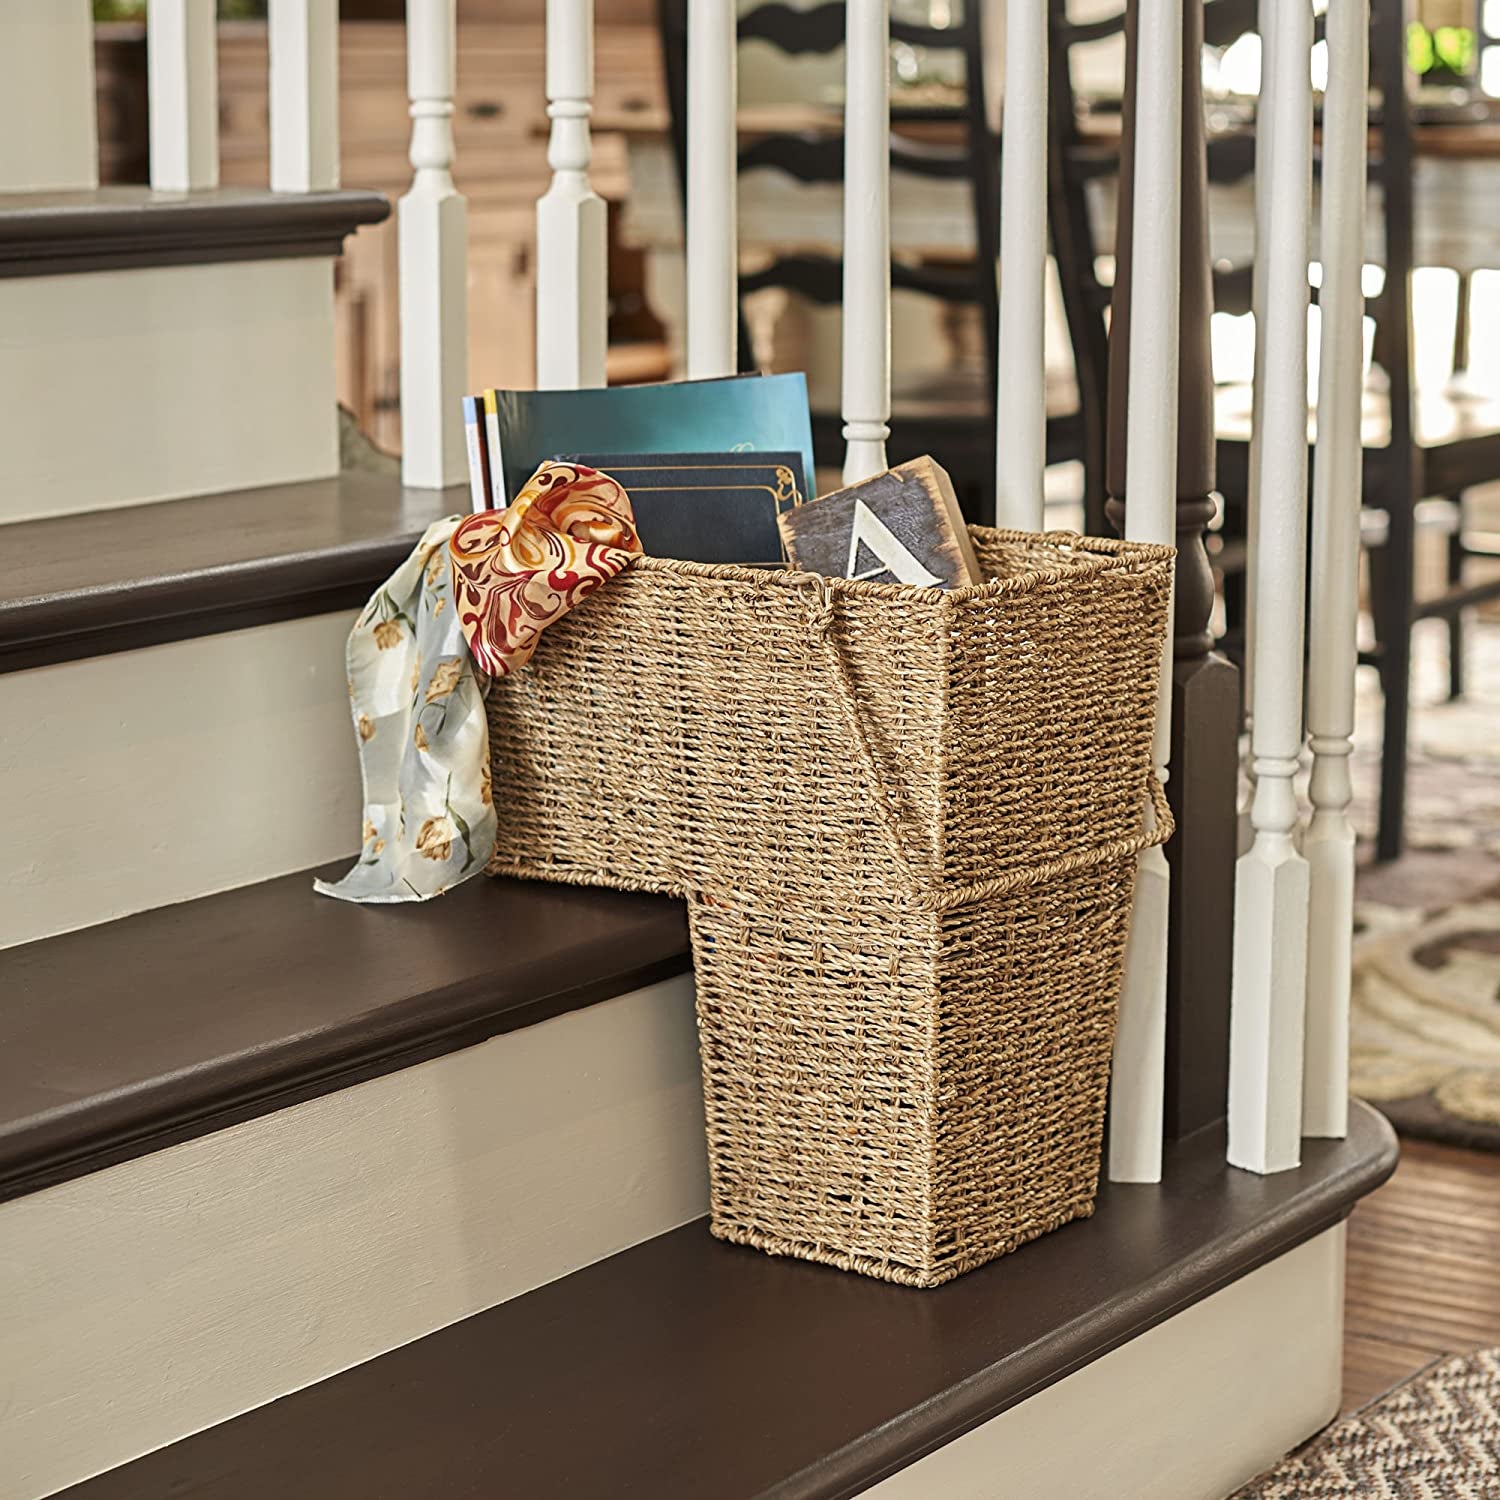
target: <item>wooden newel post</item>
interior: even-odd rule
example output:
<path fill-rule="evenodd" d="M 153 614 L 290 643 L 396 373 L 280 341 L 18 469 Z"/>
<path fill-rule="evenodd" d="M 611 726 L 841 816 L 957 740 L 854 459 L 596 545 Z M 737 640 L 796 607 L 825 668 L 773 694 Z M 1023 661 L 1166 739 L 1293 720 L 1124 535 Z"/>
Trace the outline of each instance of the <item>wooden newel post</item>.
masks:
<path fill-rule="evenodd" d="M 1178 409 L 1174 539 L 1177 547 L 1168 793 L 1178 827 L 1166 850 L 1169 871 L 1164 1131 L 1173 1140 L 1224 1116 L 1226 1112 L 1240 690 L 1237 670 L 1213 645 L 1210 623 L 1215 585 L 1203 534 L 1214 513 L 1216 485 L 1210 328 L 1212 297 L 1206 209 L 1207 163 L 1201 79 L 1202 0 L 1185 0 L 1182 22 L 1181 199 L 1179 272 Z M 1137 7 L 1133 0 L 1127 10 L 1127 67 L 1110 346 L 1108 457 L 1109 516 L 1119 530 L 1126 528 L 1127 419 L 1136 125 Z"/>

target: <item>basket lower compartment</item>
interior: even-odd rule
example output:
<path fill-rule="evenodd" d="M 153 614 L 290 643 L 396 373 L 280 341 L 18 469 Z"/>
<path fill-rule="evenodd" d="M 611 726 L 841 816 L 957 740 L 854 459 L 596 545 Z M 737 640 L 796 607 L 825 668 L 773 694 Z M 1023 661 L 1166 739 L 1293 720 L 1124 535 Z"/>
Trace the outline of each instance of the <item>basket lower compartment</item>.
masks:
<path fill-rule="evenodd" d="M 943 914 L 905 910 L 875 896 L 841 909 L 765 905 L 732 897 L 699 898 L 691 906 L 711 1180 L 712 1230 L 721 1238 L 913 1286 L 936 1286 L 1092 1210 L 1100 1167 L 1105 1101 L 1135 862 L 1130 856 L 1092 866 L 1018 893 Z"/>

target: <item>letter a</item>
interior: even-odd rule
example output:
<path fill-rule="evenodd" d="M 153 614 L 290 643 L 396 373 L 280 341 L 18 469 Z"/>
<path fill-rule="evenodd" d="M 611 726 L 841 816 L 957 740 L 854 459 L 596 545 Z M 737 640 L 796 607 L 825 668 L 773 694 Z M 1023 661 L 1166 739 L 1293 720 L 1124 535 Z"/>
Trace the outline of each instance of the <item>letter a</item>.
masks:
<path fill-rule="evenodd" d="M 903 584 L 926 587 L 941 585 L 942 580 L 927 570 L 862 500 L 856 499 L 845 577 L 863 580 L 887 571 Z M 880 560 L 882 566 L 859 573 L 854 572 L 861 542 Z"/>

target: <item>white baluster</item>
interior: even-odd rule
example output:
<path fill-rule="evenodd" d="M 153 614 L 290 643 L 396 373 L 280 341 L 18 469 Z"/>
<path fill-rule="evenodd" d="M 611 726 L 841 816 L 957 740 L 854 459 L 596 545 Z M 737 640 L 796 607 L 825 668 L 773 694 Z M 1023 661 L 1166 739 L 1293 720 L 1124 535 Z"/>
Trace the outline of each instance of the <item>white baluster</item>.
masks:
<path fill-rule="evenodd" d="M 1171 545 L 1176 532 L 1182 97 L 1182 0 L 1140 0 L 1137 38 L 1134 182 L 1126 462 L 1126 538 Z M 1163 849 L 1154 846 L 1140 854 L 1120 1002 L 1110 1101 L 1109 1176 L 1116 1182 L 1160 1181 L 1163 1133 L 1169 872 Z M 1153 746 L 1154 773 L 1165 783 L 1170 749 L 1172 651 L 1169 607 Z M 1150 826 L 1155 816 L 1148 804 L 1144 817 Z"/>
<path fill-rule="evenodd" d="M 885 470 L 890 410 L 889 0 L 848 0 L 846 11 L 846 64 L 842 382 L 843 436 L 847 445 L 842 480 L 851 485 Z"/>
<path fill-rule="evenodd" d="M 1310 791 L 1313 813 L 1303 844 L 1310 886 L 1302 1130 L 1309 1137 L 1342 1137 L 1347 1133 L 1349 1012 L 1356 837 L 1346 811 L 1352 796 L 1349 763 L 1354 726 L 1361 493 L 1362 277 L 1366 184 L 1369 0 L 1332 0 L 1327 14 L 1329 73 L 1324 100 L 1320 251 L 1322 264 L 1318 411 L 1312 525 L 1308 726 L 1314 757 Z"/>
<path fill-rule="evenodd" d="M 331 0 L 268 0 L 270 139 L 270 185 L 275 191 L 304 192 L 333 189 L 339 187 L 338 56 L 338 6 Z"/>
<path fill-rule="evenodd" d="M 1311 180 L 1311 92 L 1308 72 L 1313 20 L 1308 0 L 1263 0 L 1263 31 L 1273 39 L 1262 80 L 1262 118 L 1273 116 L 1264 180 L 1270 191 L 1266 277 L 1266 318 L 1258 333 L 1264 344 L 1261 439 L 1253 517 L 1253 569 L 1248 582 L 1256 600 L 1256 646 L 1251 687 L 1253 721 L 1251 746 L 1256 778 L 1251 814 L 1253 844 L 1237 863 L 1228 1155 L 1231 1164 L 1264 1173 L 1294 1168 L 1300 1159 L 1307 935 L 1308 869 L 1293 840 L 1299 814 L 1293 779 L 1302 745 L 1302 691 L 1307 512 L 1306 386 L 1307 258 Z"/>
<path fill-rule="evenodd" d="M 687 107 L 688 111 L 686 240 L 687 268 L 687 374 L 694 379 L 731 375 L 737 370 L 737 264 L 736 13 L 734 0 L 688 0 Z"/>
<path fill-rule="evenodd" d="M 1001 203 L 996 475 L 998 525 L 1028 530 L 1042 530 L 1045 456 L 1045 370 L 1044 327 L 1047 244 L 1047 99 L 1048 37 L 1047 0 L 1006 0 L 1001 152 Z"/>
<path fill-rule="evenodd" d="M 219 182 L 217 45 L 215 0 L 149 0 L 147 35 L 150 166 L 152 188 L 173 191 L 214 188 Z"/>
<path fill-rule="evenodd" d="M 407 0 L 408 88 L 413 125 L 410 152 L 414 175 L 411 188 L 399 203 L 402 473 L 406 485 L 437 489 L 463 482 L 468 470 L 461 402 L 466 382 L 466 204 L 452 180 L 456 31 L 455 0 Z"/>
<path fill-rule="evenodd" d="M 554 177 L 537 206 L 537 382 L 539 389 L 604 386 L 607 337 L 607 208 L 592 188 L 587 174 L 591 158 L 590 120 L 594 73 L 593 0 L 546 0 L 546 88 L 551 131 L 547 156 Z"/>
<path fill-rule="evenodd" d="M 1242 663 L 1242 681 L 1244 693 L 1243 793 L 1239 802 L 1238 853 L 1245 854 L 1254 840 L 1251 812 L 1255 789 L 1255 776 L 1249 738 L 1253 723 L 1253 706 L 1248 693 L 1254 674 L 1256 599 L 1250 583 L 1255 571 L 1256 512 L 1263 430 L 1263 396 L 1265 384 L 1265 340 L 1263 334 L 1268 319 L 1267 278 L 1273 232 L 1271 217 L 1273 202 L 1269 174 L 1273 120 L 1266 93 L 1258 101 L 1255 122 L 1254 215 L 1254 256 L 1252 272 L 1252 321 L 1255 339 L 1252 384 L 1252 418 L 1247 471 L 1245 576 Z M 1277 37 L 1267 29 L 1262 37 L 1262 79 L 1269 77 L 1277 56 Z"/>

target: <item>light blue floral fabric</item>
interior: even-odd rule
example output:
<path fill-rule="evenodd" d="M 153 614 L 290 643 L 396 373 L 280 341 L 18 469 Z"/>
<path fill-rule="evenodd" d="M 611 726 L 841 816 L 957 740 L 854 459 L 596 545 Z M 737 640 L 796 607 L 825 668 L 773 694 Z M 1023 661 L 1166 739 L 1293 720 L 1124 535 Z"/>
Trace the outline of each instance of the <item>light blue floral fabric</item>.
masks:
<path fill-rule="evenodd" d="M 349 637 L 346 654 L 351 712 L 360 754 L 364 803 L 363 846 L 358 863 L 338 882 L 315 881 L 317 891 L 358 903 L 426 900 L 481 872 L 491 855 L 496 835 L 484 694 L 454 607 L 448 543 L 461 518 L 454 516 L 430 525 L 415 549 L 365 607 Z"/>

